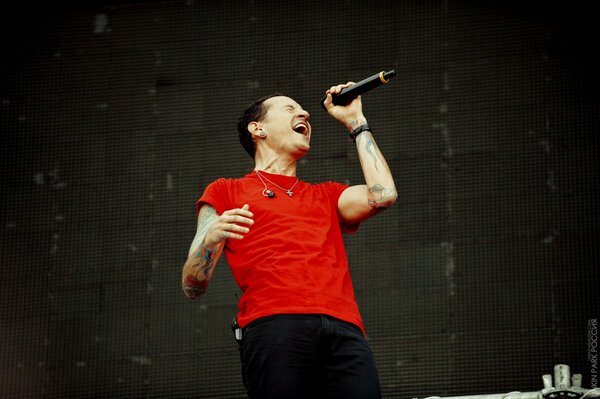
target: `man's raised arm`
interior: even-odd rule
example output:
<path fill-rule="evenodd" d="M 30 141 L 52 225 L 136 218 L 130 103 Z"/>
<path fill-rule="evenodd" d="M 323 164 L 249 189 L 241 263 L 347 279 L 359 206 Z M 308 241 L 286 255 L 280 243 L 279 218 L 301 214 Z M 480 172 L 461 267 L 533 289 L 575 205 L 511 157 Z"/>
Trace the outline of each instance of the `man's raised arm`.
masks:
<path fill-rule="evenodd" d="M 350 187 L 343 192 L 338 201 L 338 208 L 343 221 L 348 224 L 356 224 L 374 215 L 392 205 L 397 200 L 397 194 L 393 177 L 386 161 L 378 147 L 369 128 L 367 128 L 367 121 L 363 114 L 360 96 L 356 98 L 348 106 L 333 106 L 331 94 L 339 94 L 343 89 L 354 84 L 350 82 L 344 85 L 334 86 L 327 91 L 327 98 L 324 104 L 330 115 L 345 125 L 349 132 L 355 131 L 359 128 L 363 127 L 355 138 L 358 154 L 366 185 L 358 185 Z"/>

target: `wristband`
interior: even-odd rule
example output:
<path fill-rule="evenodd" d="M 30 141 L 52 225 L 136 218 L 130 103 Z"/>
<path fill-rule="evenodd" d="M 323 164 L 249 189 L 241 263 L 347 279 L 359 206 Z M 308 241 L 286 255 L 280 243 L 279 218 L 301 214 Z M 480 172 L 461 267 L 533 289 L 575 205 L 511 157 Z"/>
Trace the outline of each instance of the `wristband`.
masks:
<path fill-rule="evenodd" d="M 349 135 L 353 142 L 355 142 L 357 136 L 364 131 L 372 131 L 368 124 L 364 124 L 352 130 Z"/>

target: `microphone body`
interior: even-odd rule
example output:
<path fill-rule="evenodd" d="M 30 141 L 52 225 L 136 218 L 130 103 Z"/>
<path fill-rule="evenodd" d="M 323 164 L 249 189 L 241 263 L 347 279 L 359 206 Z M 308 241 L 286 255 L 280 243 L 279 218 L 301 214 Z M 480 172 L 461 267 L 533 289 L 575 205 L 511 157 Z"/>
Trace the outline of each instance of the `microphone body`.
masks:
<path fill-rule="evenodd" d="M 364 93 L 381 85 L 388 83 L 390 78 L 396 75 L 395 70 L 393 70 L 386 72 L 381 72 L 356 83 L 351 86 L 344 89 L 337 95 L 332 95 L 333 105 L 346 105 L 352 102 L 355 98 Z M 327 97 L 325 95 L 321 100 L 321 106 L 326 110 L 324 103 Z"/>

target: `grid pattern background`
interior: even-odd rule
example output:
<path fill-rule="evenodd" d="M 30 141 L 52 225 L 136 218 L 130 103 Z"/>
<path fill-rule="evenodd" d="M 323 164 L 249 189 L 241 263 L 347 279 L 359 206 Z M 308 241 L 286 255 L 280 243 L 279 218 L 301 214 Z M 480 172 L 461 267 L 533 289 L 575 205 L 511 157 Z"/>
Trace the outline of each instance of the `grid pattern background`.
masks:
<path fill-rule="evenodd" d="M 299 163 L 299 177 L 311 182 L 330 180 L 363 184 L 356 151 L 342 129 L 317 104 L 327 87 L 394 68 L 398 74 L 392 83 L 363 96 L 364 111 L 395 176 L 400 197 L 396 206 L 362 225 L 357 234 L 345 237 L 356 293 L 380 373 L 384 398 L 401 398 L 541 390 L 541 376 L 562 362 L 584 376 L 584 386 L 589 386 L 587 322 L 599 316 L 599 201 L 598 88 L 592 65 L 591 23 L 583 3 L 514 2 L 424 1 L 186 1 L 58 3 L 3 12 L 0 123 L 2 129 L 0 315 L 0 396 L 8 398 L 188 397 L 244 398 L 238 356 L 229 326 L 240 293 L 223 258 L 207 295 L 196 302 L 185 299 L 180 287 L 180 271 L 195 231 L 194 203 L 206 185 L 219 177 L 238 177 L 253 167 L 237 140 L 234 124 L 242 110 L 257 98 L 278 90 L 294 98 L 310 112 L 314 132 L 311 153 Z"/>

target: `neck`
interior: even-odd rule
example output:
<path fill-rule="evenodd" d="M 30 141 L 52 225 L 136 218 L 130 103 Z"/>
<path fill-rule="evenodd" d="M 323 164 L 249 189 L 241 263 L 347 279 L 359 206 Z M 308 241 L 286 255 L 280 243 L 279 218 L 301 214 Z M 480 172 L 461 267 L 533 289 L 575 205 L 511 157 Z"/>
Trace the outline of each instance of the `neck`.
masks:
<path fill-rule="evenodd" d="M 254 170 L 264 171 L 269 173 L 282 175 L 289 176 L 296 176 L 297 163 L 295 159 L 288 157 L 273 156 L 267 157 L 259 157 L 257 153 L 255 160 L 255 166 Z"/>

